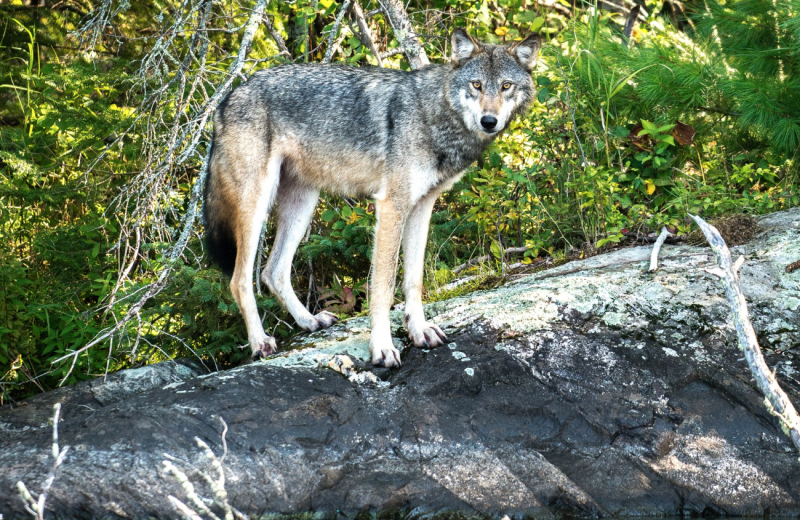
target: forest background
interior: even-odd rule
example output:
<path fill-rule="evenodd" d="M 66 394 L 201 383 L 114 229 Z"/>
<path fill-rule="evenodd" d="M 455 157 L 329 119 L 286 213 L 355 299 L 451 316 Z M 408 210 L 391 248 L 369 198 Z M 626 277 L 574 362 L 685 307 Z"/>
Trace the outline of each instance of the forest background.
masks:
<path fill-rule="evenodd" d="M 0 404 L 112 371 L 179 357 L 194 357 L 212 369 L 241 363 L 248 355 L 244 325 L 224 277 L 204 256 L 199 203 L 213 107 L 253 71 L 284 63 L 325 61 L 409 69 L 424 55 L 433 62 L 447 62 L 450 30 L 461 25 L 482 40 L 502 44 L 538 31 L 546 40 L 534 77 L 538 90 L 532 109 L 509 128 L 434 209 L 426 263 L 426 300 L 431 301 L 503 281 L 513 261 L 519 269 L 534 270 L 646 240 L 665 225 L 679 237 L 691 232 L 688 212 L 709 218 L 774 211 L 800 204 L 800 16 L 800 0 L 608 1 L 590 3 L 577 0 L 296 0 L 292 2 L 258 0 L 0 0 Z M 344 317 L 365 312 L 369 295 L 370 252 L 374 215 L 371 201 L 324 194 L 295 262 L 294 287 L 310 308 L 326 308 Z M 299 330 L 268 291 L 258 286 L 258 304 L 267 328 L 285 344 Z M 266 224 L 261 245 L 267 253 L 274 228 Z M 447 284 L 467 274 L 470 283 Z"/>

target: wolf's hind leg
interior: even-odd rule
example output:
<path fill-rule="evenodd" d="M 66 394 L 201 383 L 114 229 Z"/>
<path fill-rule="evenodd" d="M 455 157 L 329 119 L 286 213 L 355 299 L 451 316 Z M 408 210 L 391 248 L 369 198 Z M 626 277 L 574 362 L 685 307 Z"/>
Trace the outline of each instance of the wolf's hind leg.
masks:
<path fill-rule="evenodd" d="M 292 261 L 297 248 L 305 233 L 312 218 L 319 195 L 319 190 L 305 186 L 290 175 L 284 175 L 278 190 L 276 211 L 278 220 L 276 238 L 267 264 L 262 273 L 262 279 L 290 313 L 301 328 L 312 332 L 331 326 L 339 320 L 335 315 L 327 311 L 312 315 L 299 300 L 292 287 L 291 282 Z"/>
<path fill-rule="evenodd" d="M 265 333 L 257 308 L 253 288 L 253 269 L 262 227 L 268 215 L 278 185 L 281 157 L 271 157 L 266 165 L 266 174 L 256 168 L 239 187 L 239 206 L 235 209 L 237 213 L 236 224 L 237 257 L 231 283 L 231 290 L 244 318 L 248 335 L 248 340 L 254 358 L 263 357 L 274 353 L 277 349 L 275 340 Z M 242 162 L 252 168 L 257 161 Z"/>
<path fill-rule="evenodd" d="M 372 364 L 387 367 L 401 367 L 400 353 L 393 345 L 391 333 L 390 312 L 394 297 L 399 252 L 404 223 L 407 215 L 407 209 L 402 202 L 396 202 L 393 197 L 385 200 L 376 200 L 376 210 L 377 220 L 373 255 L 372 294 L 370 300 L 370 313 L 371 323 L 370 348 Z"/>
<path fill-rule="evenodd" d="M 405 298 L 405 321 L 409 335 L 415 345 L 419 347 L 432 347 L 441 345 L 447 341 L 446 336 L 438 326 L 425 320 L 422 304 L 422 294 L 425 253 L 432 210 L 439 193 L 437 190 L 425 196 L 414 207 L 406 223 L 403 238 L 404 276 L 403 286 Z"/>

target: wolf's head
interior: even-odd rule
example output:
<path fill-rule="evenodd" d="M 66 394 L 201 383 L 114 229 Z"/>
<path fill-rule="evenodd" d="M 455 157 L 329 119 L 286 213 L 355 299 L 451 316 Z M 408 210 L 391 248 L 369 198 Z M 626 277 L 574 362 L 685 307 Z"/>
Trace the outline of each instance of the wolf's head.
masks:
<path fill-rule="evenodd" d="M 506 127 L 514 116 L 530 104 L 534 91 L 531 74 L 541 46 L 541 38 L 535 33 L 522 40 L 507 46 L 484 44 L 470 37 L 467 32 L 459 28 L 454 31 L 451 37 L 452 49 L 451 61 L 453 69 L 448 87 L 448 98 L 453 109 L 460 113 L 467 127 L 474 132 L 487 137 L 495 136 Z"/>

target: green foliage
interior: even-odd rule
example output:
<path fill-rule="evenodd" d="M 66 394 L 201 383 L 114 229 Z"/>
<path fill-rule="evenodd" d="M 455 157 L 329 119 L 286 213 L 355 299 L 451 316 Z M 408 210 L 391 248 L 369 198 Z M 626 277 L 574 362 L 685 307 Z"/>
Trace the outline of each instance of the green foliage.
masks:
<path fill-rule="evenodd" d="M 800 1 L 749 0 L 696 2 L 691 23 L 677 27 L 660 13 L 661 3 L 648 2 L 649 18 L 635 29 L 629 46 L 621 34 L 620 16 L 586 7 L 573 10 L 575 17 L 520 0 L 411 2 L 412 21 L 425 28 L 427 53 L 433 61 L 447 59 L 450 26 L 463 24 L 482 40 L 505 43 L 537 30 L 549 37 L 535 74 L 538 93 L 530 112 L 513 123 L 457 185 L 437 202 L 431 223 L 425 281 L 431 296 L 454 278 L 453 269 L 474 257 L 490 255 L 489 267 L 498 268 L 507 247 L 526 247 L 523 263 L 547 256 L 557 262 L 625 244 L 628 235 L 652 233 L 667 224 L 680 234 L 689 231 L 686 214 L 765 213 L 800 203 L 796 150 L 800 144 L 800 21 Z M 125 250 L 137 235 L 119 237 L 132 209 L 125 194 L 151 158 L 143 154 L 148 120 L 175 121 L 186 107 L 167 102 L 144 114 L 137 109 L 147 93 L 171 80 L 173 72 L 143 59 L 156 47 L 158 31 L 183 4 L 169 2 L 119 2 L 113 23 L 91 49 L 68 37 L 84 13 L 1 7 L 0 75 L 0 402 L 57 386 L 72 367 L 53 362 L 85 347 L 99 332 L 123 316 L 168 264 L 175 268 L 160 294 L 138 310 L 137 319 L 112 343 L 82 351 L 66 384 L 117 369 L 180 356 L 198 357 L 210 367 L 239 363 L 245 358 L 246 330 L 225 278 L 204 260 L 200 235 L 193 237 L 183 257 L 171 264 L 167 257 L 198 170 L 196 163 L 172 174 L 169 193 L 152 208 L 170 215 L 167 230 L 127 262 Z M 325 308 L 346 316 L 367 310 L 374 207 L 370 202 L 324 194 L 307 239 L 300 245 L 295 264 L 295 291 L 316 310 Z M 327 37 L 342 4 L 332 0 L 270 1 L 267 14 L 293 55 L 275 58 L 279 47 L 263 30 L 252 44 L 252 70 L 284 61 L 318 61 L 326 53 Z M 226 69 L 241 40 L 240 26 L 247 21 L 248 9 L 216 5 L 211 57 L 206 66 L 216 74 Z M 264 287 L 256 300 L 269 333 L 286 339 L 296 332 L 289 316 Z M 377 58 L 355 32 L 347 30 L 340 39 L 336 61 L 362 66 L 377 65 Z M 380 12 L 369 20 L 382 53 L 399 46 L 386 19 Z M 409 68 L 401 54 L 383 58 L 384 67 Z M 169 51 L 188 52 L 193 32 L 187 29 L 175 36 L 186 43 Z M 192 90 L 195 101 L 213 92 L 214 84 Z M 499 280 L 490 274 L 458 291 Z M 116 303 L 111 312 L 97 312 L 112 296 Z M 270 244 L 274 231 L 270 223 L 264 241 Z M 379 4 L 362 1 L 365 12 Z M 116 283 L 125 269 L 129 282 Z M 148 71 L 144 80 L 133 77 L 141 70 Z M 190 88 L 175 81 L 170 89 Z M 687 140 L 687 127 L 698 132 Z M 163 57 L 179 63 L 181 55 Z"/>

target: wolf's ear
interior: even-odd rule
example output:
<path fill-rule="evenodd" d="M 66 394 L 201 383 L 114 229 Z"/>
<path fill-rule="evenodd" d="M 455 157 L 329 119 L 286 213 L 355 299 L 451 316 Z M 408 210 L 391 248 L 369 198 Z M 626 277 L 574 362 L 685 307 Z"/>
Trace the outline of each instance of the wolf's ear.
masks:
<path fill-rule="evenodd" d="M 456 28 L 451 35 L 451 43 L 452 47 L 451 62 L 455 67 L 472 56 L 482 51 L 482 48 L 479 42 L 475 40 L 462 28 Z"/>
<path fill-rule="evenodd" d="M 522 40 L 514 43 L 508 47 L 508 51 L 526 70 L 531 71 L 535 65 L 542 43 L 541 37 L 535 33 Z"/>

